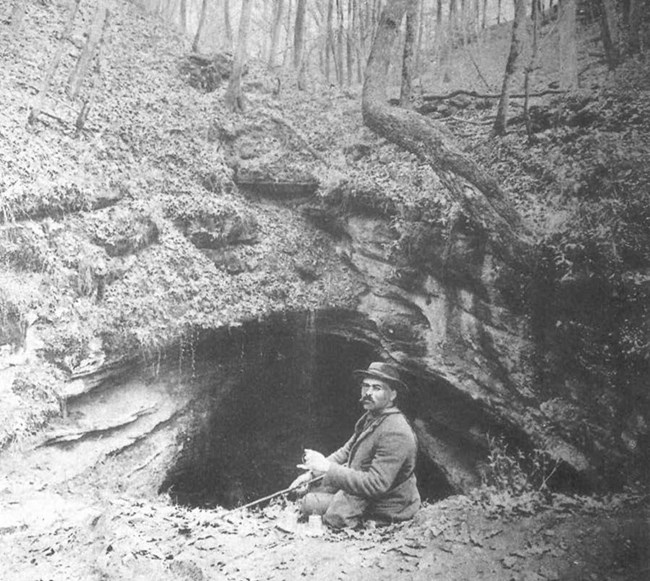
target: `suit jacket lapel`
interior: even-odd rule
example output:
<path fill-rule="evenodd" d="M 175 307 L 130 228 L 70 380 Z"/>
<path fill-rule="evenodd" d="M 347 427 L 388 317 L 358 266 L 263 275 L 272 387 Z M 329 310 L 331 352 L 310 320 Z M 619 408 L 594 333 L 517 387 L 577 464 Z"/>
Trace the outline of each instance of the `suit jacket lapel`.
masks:
<path fill-rule="evenodd" d="M 351 449 L 348 459 L 348 465 L 350 464 L 355 453 L 361 441 L 375 431 L 388 415 L 395 413 L 400 413 L 397 408 L 390 408 L 376 418 L 364 429 L 363 428 L 366 421 L 369 415 L 368 411 L 360 418 L 355 426 L 355 432 L 357 436 Z"/>

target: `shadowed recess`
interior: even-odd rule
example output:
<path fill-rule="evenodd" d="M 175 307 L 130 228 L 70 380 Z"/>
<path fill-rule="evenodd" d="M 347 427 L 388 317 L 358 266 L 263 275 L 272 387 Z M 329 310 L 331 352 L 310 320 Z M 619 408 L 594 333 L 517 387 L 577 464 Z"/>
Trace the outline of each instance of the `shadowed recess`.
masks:
<path fill-rule="evenodd" d="M 234 507 L 284 488 L 301 472 L 296 467 L 304 448 L 312 448 L 328 454 L 344 443 L 361 413 L 358 390 L 352 375 L 354 369 L 366 367 L 369 362 L 377 358 L 377 348 L 365 334 L 363 339 L 350 337 L 337 322 L 345 322 L 348 331 L 355 328 L 352 313 L 326 311 L 321 313 L 291 313 L 231 329 L 226 338 L 222 335 L 203 338 L 196 349 L 196 357 L 220 367 L 217 379 L 196 402 L 190 429 L 185 433 L 182 449 L 159 490 L 169 494 L 176 503 L 192 506 L 216 506 Z M 433 463 L 422 456 L 418 468 L 423 498 L 439 498 L 449 492 L 444 477 Z"/>

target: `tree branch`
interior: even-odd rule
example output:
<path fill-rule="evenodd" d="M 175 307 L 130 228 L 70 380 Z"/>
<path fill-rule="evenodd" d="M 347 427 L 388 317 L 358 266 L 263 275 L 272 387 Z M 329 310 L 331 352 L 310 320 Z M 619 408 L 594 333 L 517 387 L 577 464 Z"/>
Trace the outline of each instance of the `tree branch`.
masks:
<path fill-rule="evenodd" d="M 484 99 L 498 99 L 501 97 L 500 93 L 479 93 L 475 91 L 460 90 L 456 90 L 450 93 L 441 95 L 433 94 L 427 94 L 422 96 L 423 101 L 428 101 L 447 100 L 460 95 L 464 95 L 475 98 Z M 554 89 L 548 89 L 546 90 L 529 94 L 529 97 L 540 97 L 552 94 L 565 94 L 566 90 Z M 509 98 L 524 98 L 526 97 L 525 93 L 519 93 L 515 94 L 511 94 Z M 390 104 L 397 104 L 397 100 L 392 100 Z"/>
<path fill-rule="evenodd" d="M 330 165 L 326 158 L 319 152 L 312 147 L 302 133 L 286 120 L 280 116 L 272 115 L 271 114 L 270 119 L 276 123 L 285 127 L 291 131 L 303 144 L 307 150 L 311 155 L 320 161 L 327 166 Z"/>
<path fill-rule="evenodd" d="M 435 171 L 452 196 L 461 206 L 474 223 L 479 224 L 489 236 L 495 251 L 504 261 L 516 264 L 521 268 L 528 264 L 532 245 L 528 232 L 519 213 L 506 198 L 497 181 L 454 144 L 453 138 L 443 126 L 415 112 L 388 106 L 386 93 L 387 77 L 392 50 L 399 37 L 401 23 L 408 3 L 415 0 L 393 0 L 385 6 L 373 44 L 367 67 L 362 97 L 362 110 L 365 124 L 379 135 L 413 153 Z"/>

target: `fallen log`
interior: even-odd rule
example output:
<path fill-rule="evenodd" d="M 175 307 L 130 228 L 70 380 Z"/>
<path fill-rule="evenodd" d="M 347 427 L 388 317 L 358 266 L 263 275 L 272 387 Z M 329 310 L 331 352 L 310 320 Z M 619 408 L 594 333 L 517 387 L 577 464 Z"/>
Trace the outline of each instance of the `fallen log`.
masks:
<path fill-rule="evenodd" d="M 307 138 L 287 120 L 278 115 L 271 115 L 270 119 L 276 123 L 287 128 L 289 130 L 301 141 L 305 148 L 313 157 L 322 162 L 326 166 L 330 165 L 327 159 L 322 154 L 312 147 Z"/>
<path fill-rule="evenodd" d="M 498 93 L 480 93 L 476 91 L 469 91 L 460 89 L 447 94 L 440 95 L 434 94 L 428 94 L 422 95 L 421 99 L 426 102 L 427 101 L 447 100 L 462 95 L 479 99 L 499 99 L 501 95 Z M 563 94 L 567 91 L 559 89 L 545 89 L 547 90 L 529 94 L 529 97 L 540 97 L 552 94 Z M 526 97 L 525 93 L 518 93 L 510 95 L 511 98 L 524 98 Z M 390 104 L 398 104 L 398 99 L 392 99 Z"/>

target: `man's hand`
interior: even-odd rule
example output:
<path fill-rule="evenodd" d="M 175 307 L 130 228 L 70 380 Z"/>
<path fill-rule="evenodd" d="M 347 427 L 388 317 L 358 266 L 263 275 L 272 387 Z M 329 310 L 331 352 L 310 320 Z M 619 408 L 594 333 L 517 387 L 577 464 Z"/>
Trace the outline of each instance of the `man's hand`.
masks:
<path fill-rule="evenodd" d="M 291 483 L 289 487 L 293 492 L 299 496 L 304 495 L 307 491 L 307 484 L 313 477 L 312 472 L 305 472 L 299 476 Z"/>
<path fill-rule="evenodd" d="M 303 463 L 298 465 L 298 467 L 312 472 L 317 476 L 328 471 L 331 463 L 320 453 L 314 450 L 306 449 L 304 455 Z"/>

